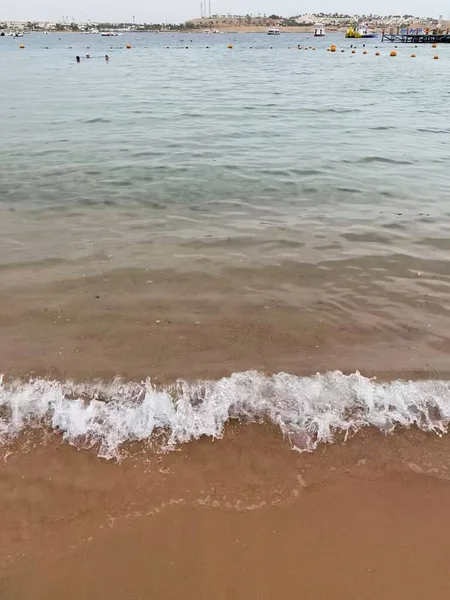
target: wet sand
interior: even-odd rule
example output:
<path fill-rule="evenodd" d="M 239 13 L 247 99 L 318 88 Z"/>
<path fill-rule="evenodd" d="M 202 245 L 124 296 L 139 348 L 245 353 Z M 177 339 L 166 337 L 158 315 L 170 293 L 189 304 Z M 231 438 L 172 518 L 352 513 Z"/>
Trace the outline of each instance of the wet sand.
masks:
<path fill-rule="evenodd" d="M 78 450 L 62 442 L 57 434 L 32 432 L 3 448 L 0 475 L 0 596 L 8 600 L 163 598 L 318 598 L 354 599 L 446 597 L 450 592 L 446 559 L 449 551 L 450 451 L 448 438 L 411 430 L 385 436 L 377 431 L 362 432 L 349 441 L 321 447 L 311 455 L 294 452 L 272 425 L 228 425 L 223 440 L 202 439 L 163 456 L 149 443 L 130 445 L 128 458 L 119 463 L 97 459 L 96 450 Z M 368 312 L 362 300 L 359 311 L 336 300 L 310 274 L 305 284 L 297 269 L 280 273 L 284 286 L 274 284 L 275 270 L 236 271 L 214 278 L 205 274 L 118 268 L 95 276 L 33 281 L 33 273 L 19 281 L 6 279 L 0 305 L 2 340 L 0 360 L 6 379 L 34 375 L 89 381 L 120 376 L 135 381 L 151 376 L 158 383 L 172 382 L 179 377 L 213 379 L 246 369 L 307 374 L 339 368 L 351 372 L 357 370 L 386 379 L 446 376 L 446 332 L 441 323 L 446 314 L 432 309 L 423 321 L 423 306 L 417 309 L 417 320 L 405 325 L 415 306 L 398 311 L 398 320 L 392 323 L 384 313 Z"/>
<path fill-rule="evenodd" d="M 311 598 L 440 598 L 449 595 L 447 557 L 450 550 L 448 515 L 450 466 L 449 439 L 415 432 L 400 432 L 387 438 L 374 431 L 305 455 L 294 453 L 274 429 L 264 426 L 230 426 L 221 442 L 199 441 L 167 456 L 155 457 L 142 447 L 130 448 L 131 456 L 120 464 L 97 460 L 92 452 L 79 452 L 54 440 L 30 440 L 28 451 L 22 448 L 3 465 L 0 524 L 2 530 L 0 594 L 7 600 L 77 598 L 140 599 L 156 596 L 163 598 L 289 598 L 296 595 Z"/>

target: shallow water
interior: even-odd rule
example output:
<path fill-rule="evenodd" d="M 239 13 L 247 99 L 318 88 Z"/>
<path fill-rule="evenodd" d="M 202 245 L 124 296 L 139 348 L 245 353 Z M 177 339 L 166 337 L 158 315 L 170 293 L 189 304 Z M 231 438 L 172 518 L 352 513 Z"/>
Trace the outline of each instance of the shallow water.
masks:
<path fill-rule="evenodd" d="M 264 323 L 250 324 L 255 303 L 267 309 L 270 300 L 283 313 L 289 306 L 305 312 L 303 331 L 322 328 L 321 345 L 348 325 L 411 356 L 409 364 L 426 371 L 441 366 L 450 344 L 446 325 L 449 309 L 450 172 L 446 168 L 450 155 L 446 77 L 450 48 L 439 48 L 440 61 L 434 61 L 431 47 L 419 47 L 414 61 L 407 46 L 400 48 L 396 59 L 388 57 L 391 47 L 376 40 L 357 44 L 356 55 L 342 35 L 315 41 L 311 36 L 287 34 L 274 39 L 263 35 L 148 34 L 109 38 L 75 35 L 33 35 L 24 38 L 25 50 L 18 49 L 19 40 L 2 38 L 0 59 L 2 128 L 0 196 L 0 272 L 3 289 L 8 291 L 4 307 L 7 371 L 13 374 L 36 370 L 43 374 L 57 365 L 67 377 L 81 372 L 73 356 L 62 368 L 58 361 L 72 341 L 85 349 L 96 341 L 101 349 L 85 360 L 91 374 L 111 347 L 145 354 L 150 338 L 154 347 L 179 347 L 184 338 L 196 340 L 196 322 L 157 341 L 126 290 L 144 274 L 140 292 L 147 320 L 151 301 L 163 315 L 171 301 L 173 314 L 183 319 L 188 298 L 212 306 L 209 326 L 214 333 L 214 313 L 229 316 L 231 300 L 243 333 L 237 349 L 231 349 L 230 323 L 218 327 L 222 352 L 214 360 L 247 369 L 259 367 L 241 359 L 255 342 L 263 366 L 276 371 L 269 354 L 283 356 L 283 344 Z M 88 304 L 73 305 L 73 296 L 99 284 L 82 278 L 97 276 L 103 285 L 116 270 L 124 269 L 108 293 L 111 304 L 98 313 Z M 295 351 L 321 349 L 318 342 L 296 331 Z M 83 322 L 87 324 L 55 338 L 53 324 Z M 337 369 L 340 350 L 325 361 L 317 360 L 317 368 Z M 71 318 L 40 317 L 40 303 Z M 415 351 L 424 341 L 436 353 L 430 358 Z M 340 346 L 362 343 L 347 333 Z M 74 279 L 64 290 L 44 286 Z M 325 50 L 333 40 L 339 48 L 335 55 Z M 387 368 L 378 356 L 371 368 Z M 38 366 L 28 358 L 33 352 L 42 359 Z M 218 418 L 218 432 L 230 414 Z M 114 343 L 103 342 L 104 328 L 101 323 Z M 149 322 L 160 324 L 159 314 Z M 443 429 L 449 416 L 441 416 Z"/>
<path fill-rule="evenodd" d="M 342 37 L 315 40 L 311 36 L 288 34 L 273 38 L 263 35 L 148 35 L 114 38 L 74 35 L 32 35 L 24 38 L 25 50 L 18 50 L 19 40 L 3 38 L 0 57 L 2 133 L 0 194 L 0 260 L 3 265 L 54 258 L 65 259 L 88 258 L 102 252 L 113 255 L 116 264 L 137 266 L 156 254 L 159 265 L 176 262 L 179 253 L 211 260 L 223 260 L 224 241 L 232 263 L 241 258 L 252 263 L 275 264 L 284 259 L 311 263 L 361 256 L 404 254 L 412 258 L 447 259 L 450 179 L 446 165 L 450 149 L 445 77 L 450 49 L 439 48 L 441 60 L 433 61 L 431 47 L 418 47 L 416 60 L 408 58 L 411 48 L 401 47 L 397 59 L 387 57 L 391 46 L 370 40 L 365 57 L 359 42 L 357 55 L 350 54 L 350 43 Z M 76 65 L 74 57 L 88 52 L 92 58 Z M 332 40 L 339 44 L 336 55 L 325 51 Z M 315 46 L 317 50 L 296 50 L 297 44 Z M 374 45 L 379 45 L 382 56 L 376 58 Z M 107 65 L 103 59 L 105 52 L 112 58 Z M 129 41 L 133 50 L 124 50 Z"/>

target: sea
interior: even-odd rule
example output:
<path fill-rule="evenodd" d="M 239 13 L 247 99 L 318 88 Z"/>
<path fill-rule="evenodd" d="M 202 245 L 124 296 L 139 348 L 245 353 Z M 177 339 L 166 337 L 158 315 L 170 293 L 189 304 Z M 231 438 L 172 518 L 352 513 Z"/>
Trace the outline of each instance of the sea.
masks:
<path fill-rule="evenodd" d="M 207 439 L 220 440 L 230 422 L 275 427 L 293 450 L 310 453 L 365 429 L 384 435 L 412 429 L 443 436 L 450 421 L 449 355 L 450 271 L 450 108 L 447 85 L 450 47 L 399 45 L 396 57 L 389 56 L 394 47 L 380 40 L 348 40 L 338 33 L 317 39 L 310 34 L 261 34 L 149 33 L 107 38 L 94 35 L 33 33 L 20 39 L 0 37 L 0 238 L 1 338 L 0 439 L 6 457 L 39 431 L 100 458 L 120 460 L 130 444 L 155 443 L 145 451 L 162 453 Z"/>

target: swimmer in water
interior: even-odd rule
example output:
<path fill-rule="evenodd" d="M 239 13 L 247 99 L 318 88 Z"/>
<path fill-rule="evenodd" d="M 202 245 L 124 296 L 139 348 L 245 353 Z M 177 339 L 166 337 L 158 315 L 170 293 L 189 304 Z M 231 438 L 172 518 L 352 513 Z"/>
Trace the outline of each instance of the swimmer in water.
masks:
<path fill-rule="evenodd" d="M 80 63 L 80 56 L 76 56 L 76 62 L 79 63 Z"/>
<path fill-rule="evenodd" d="M 89 59 L 90 58 L 90 54 L 86 54 L 86 58 Z"/>
<path fill-rule="evenodd" d="M 105 61 L 108 62 L 109 62 L 109 56 L 107 55 L 105 55 Z"/>

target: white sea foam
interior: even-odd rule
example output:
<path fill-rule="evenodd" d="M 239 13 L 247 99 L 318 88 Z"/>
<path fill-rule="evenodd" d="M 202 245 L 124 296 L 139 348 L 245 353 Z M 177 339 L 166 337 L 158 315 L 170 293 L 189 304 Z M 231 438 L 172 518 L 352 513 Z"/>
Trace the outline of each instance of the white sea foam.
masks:
<path fill-rule="evenodd" d="M 0 443 L 8 443 L 27 429 L 46 427 L 61 433 L 65 441 L 71 444 L 98 447 L 99 456 L 110 459 L 119 456 L 122 443 L 150 439 L 161 430 L 165 430 L 165 449 L 206 436 L 220 439 L 227 421 L 237 419 L 247 422 L 269 421 L 277 425 L 296 449 L 311 451 L 320 443 L 333 441 L 337 433 L 350 433 L 370 425 L 388 433 L 396 428 L 415 426 L 425 431 L 446 432 L 450 419 L 450 382 L 435 380 L 380 383 L 357 374 L 347 376 L 339 372 L 303 377 L 282 373 L 268 377 L 257 372 L 249 371 L 216 381 L 178 382 L 166 388 L 155 387 L 150 380 L 139 384 L 114 381 L 108 384 L 73 384 L 39 379 L 5 384 L 0 379 Z"/>

